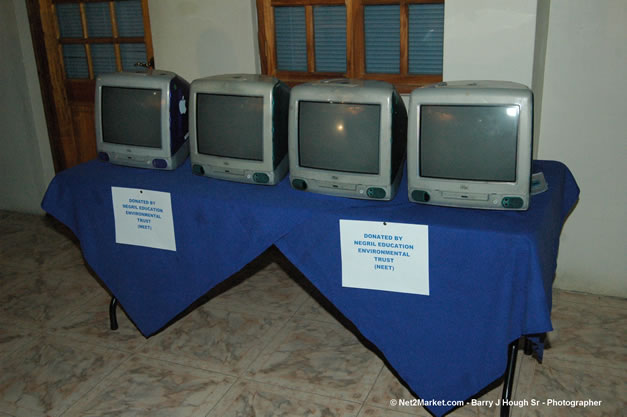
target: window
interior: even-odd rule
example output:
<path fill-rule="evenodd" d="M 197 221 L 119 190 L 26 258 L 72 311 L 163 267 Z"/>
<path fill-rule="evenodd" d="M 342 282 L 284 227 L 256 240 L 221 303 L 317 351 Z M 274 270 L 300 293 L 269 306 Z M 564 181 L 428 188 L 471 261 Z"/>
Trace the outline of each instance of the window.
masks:
<path fill-rule="evenodd" d="M 57 36 L 66 79 L 94 79 L 100 73 L 136 70 L 135 63 L 146 63 L 152 55 L 146 0 L 88 1 L 52 0 L 57 23 Z"/>
<path fill-rule="evenodd" d="M 257 0 L 260 54 L 263 73 L 275 76 L 291 85 L 324 78 L 340 77 L 377 79 L 393 83 L 400 92 L 406 93 L 421 85 L 442 81 L 442 63 L 444 12 L 444 0 Z"/>

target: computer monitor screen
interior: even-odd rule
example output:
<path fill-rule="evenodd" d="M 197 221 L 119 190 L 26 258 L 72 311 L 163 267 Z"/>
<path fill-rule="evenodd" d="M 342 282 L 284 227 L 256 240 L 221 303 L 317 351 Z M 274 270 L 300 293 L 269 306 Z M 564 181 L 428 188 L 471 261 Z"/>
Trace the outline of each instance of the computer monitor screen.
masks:
<path fill-rule="evenodd" d="M 217 179 L 263 185 L 276 185 L 286 176 L 289 166 L 287 152 L 287 122 L 290 91 L 288 86 L 276 78 L 257 74 L 224 74 L 197 79 L 192 82 L 190 93 L 191 106 L 190 113 L 190 132 L 191 144 L 190 157 L 192 164 L 192 170 L 195 174 Z"/>
<path fill-rule="evenodd" d="M 299 105 L 299 151 L 300 165 L 304 167 L 328 170 L 369 174 L 379 174 L 379 139 L 380 105 L 374 104 L 340 103 L 333 103 L 301 101 Z"/>
<path fill-rule="evenodd" d="M 289 146 L 290 180 L 292 187 L 298 190 L 344 197 L 379 200 L 390 200 L 394 198 L 401 180 L 406 153 L 407 125 L 407 113 L 402 99 L 392 84 L 383 81 L 351 79 L 330 79 L 298 85 L 291 90 L 288 139 Z"/>
<path fill-rule="evenodd" d="M 519 83 L 500 81 L 447 81 L 415 89 L 410 96 L 407 150 L 408 194 L 410 201 L 424 204 L 498 210 L 526 210 L 530 203 L 530 187 L 533 135 L 533 95 L 530 89 Z"/>
<path fill-rule="evenodd" d="M 197 131 L 198 153 L 222 157 L 259 161 L 263 161 L 263 97 L 199 93 L 196 98 L 197 110 Z"/>
<path fill-rule="evenodd" d="M 102 134 L 104 142 L 145 147 L 161 148 L 161 90 L 117 87 L 102 87 Z"/>
<path fill-rule="evenodd" d="M 420 175 L 425 177 L 467 180 L 512 182 L 516 180 L 516 161 L 519 106 L 459 106 L 425 105 L 421 106 L 420 143 Z"/>
<path fill-rule="evenodd" d="M 99 159 L 116 164 L 142 168 L 173 170 L 182 164 L 189 154 L 189 130 L 187 104 L 189 96 L 189 83 L 175 73 L 159 70 L 152 70 L 144 72 L 120 72 L 101 74 L 96 78 L 94 113 L 96 144 Z"/>

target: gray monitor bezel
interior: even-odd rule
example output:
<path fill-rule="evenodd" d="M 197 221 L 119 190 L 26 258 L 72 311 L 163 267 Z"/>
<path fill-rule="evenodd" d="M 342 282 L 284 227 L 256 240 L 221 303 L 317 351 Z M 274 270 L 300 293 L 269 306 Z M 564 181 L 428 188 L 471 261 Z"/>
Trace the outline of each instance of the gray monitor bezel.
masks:
<path fill-rule="evenodd" d="M 416 89 L 411 93 L 408 114 L 407 168 L 408 176 L 408 195 L 411 202 L 445 206 L 501 210 L 526 210 L 529 206 L 529 193 L 533 138 L 533 95 L 530 89 L 522 84 L 503 81 L 455 81 L 440 83 Z M 424 177 L 420 176 L 420 111 L 422 105 L 469 105 L 474 106 L 517 105 L 520 110 L 519 117 L 516 160 L 516 179 L 512 182 L 467 180 Z M 506 197 L 517 197 L 523 200 L 522 206 L 513 209 L 504 207 L 501 200 Z M 429 201 L 416 200 L 411 196 L 414 191 L 429 192 Z"/>
<path fill-rule="evenodd" d="M 268 181 L 262 185 L 275 185 L 286 175 L 288 167 L 287 155 L 275 166 L 274 162 L 273 115 L 274 87 L 280 81 L 274 77 L 255 74 L 224 74 L 194 80 L 190 87 L 190 113 L 189 117 L 190 143 L 190 158 L 192 165 L 199 165 L 203 167 L 204 176 L 231 181 L 260 184 L 254 180 L 255 173 L 265 173 L 268 177 Z M 256 97 L 261 97 L 263 101 L 263 157 L 262 161 L 251 160 L 198 153 L 197 123 L 197 94 L 211 94 Z"/>
<path fill-rule="evenodd" d="M 122 72 L 103 74 L 99 75 L 96 80 L 95 101 L 95 127 L 97 151 L 107 153 L 111 162 L 117 164 L 136 167 L 152 168 L 152 159 L 163 159 L 167 161 L 167 169 L 175 169 L 181 162 L 179 156 L 171 154 L 170 121 L 170 82 L 177 75 L 168 71 L 154 70 L 146 72 Z M 161 115 L 160 120 L 161 144 L 159 148 L 153 147 L 137 146 L 107 142 L 103 141 L 102 116 L 102 88 L 113 87 L 161 90 Z M 187 140 L 177 153 L 186 156 Z"/>
<path fill-rule="evenodd" d="M 380 200 L 390 200 L 395 196 L 402 173 L 402 168 L 395 173 L 389 172 L 391 168 L 392 138 L 392 111 L 394 88 L 391 84 L 385 82 L 370 80 L 338 79 L 332 79 L 298 85 L 291 90 L 288 129 L 288 149 L 290 165 L 290 180 L 293 186 L 295 180 L 301 180 L 307 183 L 306 191 L 345 197 L 368 199 L 378 199 L 367 196 L 367 188 L 376 187 L 386 190 L 386 196 Z M 367 174 L 311 168 L 300 166 L 299 161 L 298 127 L 299 105 L 300 101 L 315 102 L 365 104 L 375 104 L 380 106 L 379 137 L 379 174 Z"/>

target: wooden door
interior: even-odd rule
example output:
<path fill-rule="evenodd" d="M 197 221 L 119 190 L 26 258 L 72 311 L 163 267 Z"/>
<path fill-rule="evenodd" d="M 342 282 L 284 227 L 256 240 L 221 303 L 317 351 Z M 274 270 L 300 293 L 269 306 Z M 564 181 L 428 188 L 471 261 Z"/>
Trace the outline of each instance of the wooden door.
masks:
<path fill-rule="evenodd" d="M 27 0 L 29 17 L 54 162 L 57 172 L 95 158 L 97 154 L 94 124 L 94 106 L 95 78 L 102 73 L 121 71 L 137 71 L 139 62 L 145 67 L 154 67 L 153 52 L 147 0 L 118 0 L 114 1 L 92 0 Z"/>

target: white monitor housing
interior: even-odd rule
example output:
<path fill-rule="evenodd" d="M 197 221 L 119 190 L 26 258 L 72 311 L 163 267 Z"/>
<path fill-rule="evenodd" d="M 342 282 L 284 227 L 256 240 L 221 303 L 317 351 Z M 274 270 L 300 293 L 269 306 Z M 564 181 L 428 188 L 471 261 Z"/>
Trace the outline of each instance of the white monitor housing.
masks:
<path fill-rule="evenodd" d="M 454 81 L 435 84 L 414 90 L 411 94 L 408 115 L 409 119 L 407 152 L 408 192 L 410 201 L 425 204 L 472 208 L 502 210 L 526 210 L 529 206 L 533 128 L 533 95 L 530 89 L 521 84 L 499 81 Z"/>
<path fill-rule="evenodd" d="M 403 101 L 392 84 L 380 81 L 345 79 L 333 79 L 298 85 L 292 89 L 289 112 L 289 142 L 290 182 L 294 189 L 345 197 L 380 200 L 391 200 L 396 194 L 402 175 L 406 151 L 407 114 Z"/>
<path fill-rule="evenodd" d="M 95 103 L 95 127 L 98 157 L 102 160 L 121 165 L 144 168 L 172 170 L 184 162 L 189 153 L 187 101 L 189 92 L 189 85 L 184 79 L 169 71 L 154 70 L 146 72 L 121 72 L 99 75 L 96 80 Z"/>
<path fill-rule="evenodd" d="M 190 90 L 190 134 L 191 140 L 190 157 L 194 174 L 225 180 L 264 185 L 276 185 L 286 174 L 289 166 L 287 155 L 287 119 L 290 91 L 288 86 L 273 77 L 254 74 L 228 74 L 197 79 L 192 82 Z"/>

